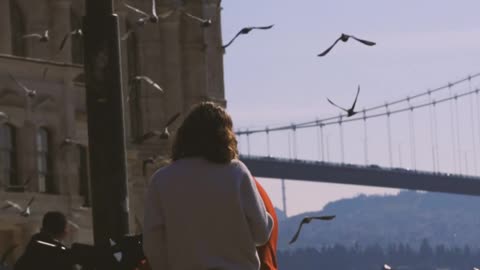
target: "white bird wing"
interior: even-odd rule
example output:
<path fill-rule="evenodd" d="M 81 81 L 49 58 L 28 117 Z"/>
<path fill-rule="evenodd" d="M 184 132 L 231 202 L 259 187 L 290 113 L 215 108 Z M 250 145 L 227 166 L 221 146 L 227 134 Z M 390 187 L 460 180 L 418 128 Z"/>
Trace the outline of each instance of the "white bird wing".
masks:
<path fill-rule="evenodd" d="M 143 15 L 147 17 L 150 17 L 150 15 L 145 12 L 134 7 L 125 3 L 124 2 L 124 6 L 125 6 L 131 10 L 135 12 Z"/>
<path fill-rule="evenodd" d="M 6 206 L 2 209 L 6 209 L 12 207 L 16 209 L 21 212 L 25 210 L 19 205 L 11 201 L 7 200 L 6 202 L 5 200 L 6 204 L 10 207 L 6 207 Z"/>

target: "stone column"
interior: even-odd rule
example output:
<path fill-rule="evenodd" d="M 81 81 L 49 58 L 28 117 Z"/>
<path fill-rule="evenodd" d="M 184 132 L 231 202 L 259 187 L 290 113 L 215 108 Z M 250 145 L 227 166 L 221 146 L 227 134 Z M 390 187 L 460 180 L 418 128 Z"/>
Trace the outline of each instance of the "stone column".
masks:
<path fill-rule="evenodd" d="M 0 53 L 5 54 L 11 54 L 11 34 L 10 11 L 10 1 L 8 0 L 3 0 L 1 1 L 0 2 Z"/>
<path fill-rule="evenodd" d="M 207 90 L 207 95 L 209 99 L 225 106 L 226 106 L 224 83 L 223 60 L 222 36 L 221 31 L 221 10 L 218 6 L 219 0 L 208 0 L 204 6 L 204 18 L 212 18 L 212 25 L 204 30 L 204 37 L 207 45 L 206 52 L 207 63 L 206 72 L 208 89 Z"/>
<path fill-rule="evenodd" d="M 200 27 L 199 23 L 185 16 L 181 16 L 181 39 L 182 75 L 184 102 L 184 111 L 188 111 L 191 106 L 196 103 L 205 99 L 208 93 L 207 66 L 206 50 L 207 46 L 204 36 L 205 28 Z M 203 6 L 202 1 L 196 1 L 185 4 L 185 8 L 192 14 L 202 16 Z"/>
<path fill-rule="evenodd" d="M 54 61 L 66 62 L 70 63 L 72 61 L 71 44 L 71 36 L 67 41 L 62 50 L 63 51 L 59 51 L 59 47 L 62 41 L 66 34 L 72 31 L 71 27 L 71 0 L 49 0 L 49 15 L 50 20 L 49 24 L 50 34 L 49 48 L 50 54 Z"/>
<path fill-rule="evenodd" d="M 38 192 L 38 181 L 37 158 L 36 138 L 37 132 L 37 128 L 33 121 L 26 119 L 24 123 L 23 127 L 20 128 L 19 133 L 19 145 L 21 145 L 21 149 L 19 149 L 21 169 L 22 174 L 20 175 L 22 183 L 29 177 L 33 177 L 28 187 L 26 187 L 26 190 L 32 192 Z"/>
<path fill-rule="evenodd" d="M 162 83 L 165 91 L 164 95 L 165 99 L 165 103 L 166 118 L 168 118 L 176 113 L 184 111 L 184 95 L 182 91 L 183 84 L 182 83 L 182 66 L 181 62 L 182 58 L 182 51 L 180 41 L 180 32 L 181 28 L 180 23 L 180 13 L 175 13 L 164 21 L 161 21 L 160 30 L 162 39 L 161 42 L 163 70 L 163 78 Z M 160 8 L 159 11 L 164 12 L 168 10 L 171 5 L 167 5 Z M 172 125 L 171 131 L 174 131 L 181 121 L 178 121 Z"/>

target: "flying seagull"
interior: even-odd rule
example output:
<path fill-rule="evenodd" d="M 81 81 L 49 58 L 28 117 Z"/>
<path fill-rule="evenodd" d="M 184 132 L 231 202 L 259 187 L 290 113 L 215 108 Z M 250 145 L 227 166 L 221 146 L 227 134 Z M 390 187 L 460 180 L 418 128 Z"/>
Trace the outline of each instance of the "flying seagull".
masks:
<path fill-rule="evenodd" d="M 211 18 L 207 19 L 202 18 L 194 15 L 188 12 L 183 9 L 181 10 L 183 14 L 192 19 L 199 22 L 202 27 L 208 27 L 212 24 L 212 20 Z"/>
<path fill-rule="evenodd" d="M 164 19 L 168 18 L 174 11 L 174 9 L 166 11 L 166 12 L 161 14 L 157 14 L 156 0 L 152 0 L 151 3 L 152 4 L 151 8 L 151 12 L 150 14 L 137 8 L 132 6 L 125 3 L 124 2 L 124 6 L 142 16 L 142 17 L 139 19 L 143 21 L 147 20 L 152 23 L 157 23 L 159 20 L 159 18 Z"/>
<path fill-rule="evenodd" d="M 23 89 L 28 97 L 31 98 L 35 97 L 37 93 L 36 90 L 30 89 L 28 88 L 14 77 L 11 73 L 8 73 L 10 77 L 19 87 Z"/>
<path fill-rule="evenodd" d="M 0 209 L 5 210 L 12 207 L 18 211 L 21 216 L 26 217 L 30 216 L 31 212 L 30 208 L 35 198 L 36 197 L 32 197 L 25 208 L 23 208 L 19 205 L 11 201 L 7 200 L 4 202 L 7 204 Z"/>
<path fill-rule="evenodd" d="M 391 266 L 387 265 L 389 264 L 384 264 L 382 270 L 392 270 Z"/>
<path fill-rule="evenodd" d="M 375 45 L 376 43 L 371 41 L 360 39 L 355 37 L 355 36 L 344 34 L 342 33 L 340 37 L 327 49 L 323 52 L 317 55 L 320 57 L 324 56 L 329 53 L 332 48 L 340 41 L 346 42 L 350 39 L 348 38 L 352 38 L 357 41 L 366 45 L 371 46 Z"/>
<path fill-rule="evenodd" d="M 164 91 L 161 87 L 150 78 L 146 76 L 141 75 L 133 77 L 133 80 L 138 81 L 142 81 L 142 80 L 146 82 L 155 88 L 159 91 L 163 93 Z"/>
<path fill-rule="evenodd" d="M 231 45 L 238 36 L 250 33 L 250 31 L 254 30 L 255 29 L 262 30 L 266 30 L 270 29 L 275 25 L 271 24 L 273 25 L 254 27 L 246 27 L 241 29 L 228 43 L 222 46 L 223 49 L 225 49 Z"/>
<path fill-rule="evenodd" d="M 133 79 L 133 81 L 144 81 L 148 83 L 148 84 L 152 86 L 157 90 L 163 93 L 164 93 L 164 90 L 155 82 L 150 78 L 146 76 L 140 75 L 139 76 L 135 76 Z M 133 89 L 131 86 L 128 94 L 127 97 L 127 102 L 129 102 L 132 89 Z"/>
<path fill-rule="evenodd" d="M 8 115 L 5 113 L 0 111 L 0 124 L 6 123 L 9 119 Z"/>
<path fill-rule="evenodd" d="M 79 37 L 83 36 L 83 32 L 82 29 L 76 29 L 66 34 L 63 39 L 60 45 L 59 50 L 60 51 L 62 51 L 69 37 Z"/>
<path fill-rule="evenodd" d="M 358 88 L 356 96 L 354 101 L 352 105 L 349 109 L 346 109 L 337 105 L 329 99 L 327 97 L 328 102 L 332 104 L 334 106 L 346 112 L 347 113 L 347 117 L 350 117 L 358 113 L 358 112 L 354 110 L 358 97 L 360 90 L 360 86 L 358 86 Z"/>
<path fill-rule="evenodd" d="M 45 30 L 44 32 L 40 34 L 41 33 L 37 33 L 27 34 L 22 37 L 24 38 L 36 38 L 41 42 L 45 42 L 49 41 L 49 30 Z"/>
<path fill-rule="evenodd" d="M 304 217 L 302 220 L 297 230 L 297 231 L 289 243 L 290 244 L 291 244 L 296 241 L 302 228 L 303 224 L 307 224 L 311 222 L 313 220 L 322 220 L 326 221 L 331 220 L 335 218 L 335 215 L 330 215 L 332 216 L 322 216 Z"/>
<path fill-rule="evenodd" d="M 169 138 L 170 137 L 170 133 L 168 129 L 168 128 L 180 115 L 180 113 L 177 113 L 168 120 L 164 126 L 163 130 L 153 130 L 148 132 L 133 142 L 136 143 L 140 143 L 153 137 L 158 137 L 163 140 L 165 140 Z"/>

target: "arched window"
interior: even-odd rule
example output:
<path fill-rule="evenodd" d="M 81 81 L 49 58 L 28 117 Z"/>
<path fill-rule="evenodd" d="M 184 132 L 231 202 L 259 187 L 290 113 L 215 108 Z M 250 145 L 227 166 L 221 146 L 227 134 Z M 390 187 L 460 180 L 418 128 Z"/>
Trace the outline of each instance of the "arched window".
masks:
<path fill-rule="evenodd" d="M 16 0 L 10 0 L 10 14 L 11 32 L 11 36 L 12 54 L 18 56 L 26 56 L 26 50 L 25 41 L 23 37 L 26 33 L 25 23 L 23 13 L 18 4 Z"/>
<path fill-rule="evenodd" d="M 18 185 L 16 154 L 16 139 L 15 128 L 8 124 L 2 124 L 0 127 L 0 186 Z"/>
<path fill-rule="evenodd" d="M 82 37 L 74 36 L 71 39 L 71 48 L 72 62 L 76 64 L 83 64 L 84 62 L 84 40 Z M 81 17 L 72 9 L 70 11 L 70 26 L 72 31 L 76 29 L 80 29 L 84 27 L 82 25 L 82 21 Z"/>
<path fill-rule="evenodd" d="M 90 198 L 91 194 L 90 193 L 89 174 L 88 157 L 88 152 L 86 147 L 84 146 L 79 146 L 79 195 L 81 195 L 84 199 L 84 205 L 82 205 L 87 207 L 91 205 Z"/>
<path fill-rule="evenodd" d="M 55 186 L 53 180 L 53 175 L 51 158 L 50 143 L 50 136 L 48 130 L 45 128 L 40 128 L 37 132 L 37 137 L 36 141 L 37 145 L 37 159 L 38 181 L 38 185 L 39 192 L 52 193 L 56 193 Z"/>
<path fill-rule="evenodd" d="M 131 33 L 127 41 L 127 55 L 128 81 L 129 85 L 127 86 L 129 89 L 128 93 L 130 93 L 129 97 L 130 125 L 130 135 L 135 138 L 142 135 L 143 130 L 142 125 L 142 116 L 141 101 L 140 84 L 132 82 L 132 78 L 139 75 L 138 68 L 138 53 L 137 38 L 135 33 Z M 127 31 L 133 27 L 133 25 L 127 21 Z"/>

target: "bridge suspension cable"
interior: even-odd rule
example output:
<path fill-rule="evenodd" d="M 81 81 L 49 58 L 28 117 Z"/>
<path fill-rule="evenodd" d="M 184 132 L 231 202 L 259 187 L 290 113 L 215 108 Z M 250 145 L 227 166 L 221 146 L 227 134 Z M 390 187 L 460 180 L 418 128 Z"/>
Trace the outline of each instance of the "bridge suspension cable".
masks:
<path fill-rule="evenodd" d="M 440 87 L 433 89 L 411 96 L 386 103 L 386 105 L 390 106 L 409 101 L 437 92 L 442 90 L 449 89 L 454 86 L 473 79 L 479 77 L 480 73 L 475 74 Z M 329 117 L 317 120 L 294 124 L 296 128 L 300 128 L 316 126 L 318 122 L 333 122 L 338 123 L 339 117 L 344 117 L 347 115 L 343 114 L 342 115 Z M 243 135 L 247 133 L 255 133 L 264 132 L 265 128 L 261 129 L 247 130 L 243 131 L 239 130 L 235 133 L 238 135 Z M 271 132 L 276 131 L 280 131 L 284 130 L 291 129 L 292 125 L 281 126 L 275 127 L 270 129 Z M 385 103 L 381 105 L 375 106 L 364 109 L 365 113 L 368 112 L 380 109 L 385 107 Z M 376 114 L 373 116 L 382 116 L 386 114 Z M 392 114 L 396 112 L 401 112 L 402 110 L 392 111 Z M 342 122 L 347 122 L 346 120 Z M 409 110 L 407 109 L 403 111 Z"/>
<path fill-rule="evenodd" d="M 389 161 L 390 167 L 393 167 L 392 150 L 392 140 L 391 127 L 390 118 L 390 114 L 389 110 L 388 105 L 385 105 L 387 116 L 387 129 L 388 145 L 388 149 Z"/>
<path fill-rule="evenodd" d="M 475 130 L 474 109 L 473 98 L 471 98 L 470 100 L 469 98 L 470 104 L 470 122 L 472 135 L 472 139 L 473 163 L 473 168 L 475 175 L 478 173 L 477 162 L 476 141 Z M 469 90 L 471 91 L 472 89 L 471 80 L 469 80 Z"/>
<path fill-rule="evenodd" d="M 410 147 L 411 161 L 411 165 L 415 171 L 416 169 L 416 151 L 415 126 L 414 117 L 413 113 L 414 109 L 413 107 L 410 107 L 409 118 L 410 129 L 409 127 L 410 135 Z"/>
<path fill-rule="evenodd" d="M 406 112 L 410 110 L 414 110 L 434 105 L 433 103 L 437 104 L 444 103 L 456 99 L 461 98 L 480 92 L 479 87 L 474 90 L 470 91 L 444 98 L 433 101 L 410 106 L 390 111 L 390 115 Z M 333 117 L 330 121 L 326 120 L 321 120 L 317 121 L 320 122 L 325 126 L 331 125 L 339 123 L 339 117 Z M 240 135 L 253 134 L 255 133 L 264 132 L 265 129 L 259 129 L 257 130 L 251 130 L 239 131 L 235 134 Z M 269 129 L 270 132 L 278 131 L 282 131 L 292 129 L 292 125 L 284 126 L 272 128 Z M 314 127 L 318 126 L 317 122 L 313 122 L 314 123 L 302 125 L 295 125 L 295 129 L 301 129 Z M 352 118 L 342 119 L 342 123 L 354 122 L 357 121 L 364 120 L 364 117 L 350 117 Z M 373 114 L 365 116 L 365 119 L 369 119 L 381 117 L 387 115 L 386 111 L 381 113 Z M 386 105 L 382 105 L 383 109 Z M 341 116 L 344 117 L 344 115 Z"/>
<path fill-rule="evenodd" d="M 345 160 L 344 153 L 344 141 L 342 121 L 342 117 L 340 117 L 340 119 L 338 123 L 339 127 L 339 131 L 340 137 L 339 135 L 340 141 L 341 163 L 343 164 Z"/>
<path fill-rule="evenodd" d="M 364 138 L 364 159 L 365 165 L 368 165 L 368 138 L 367 123 L 366 112 L 367 111 L 363 110 L 363 114 Z"/>

